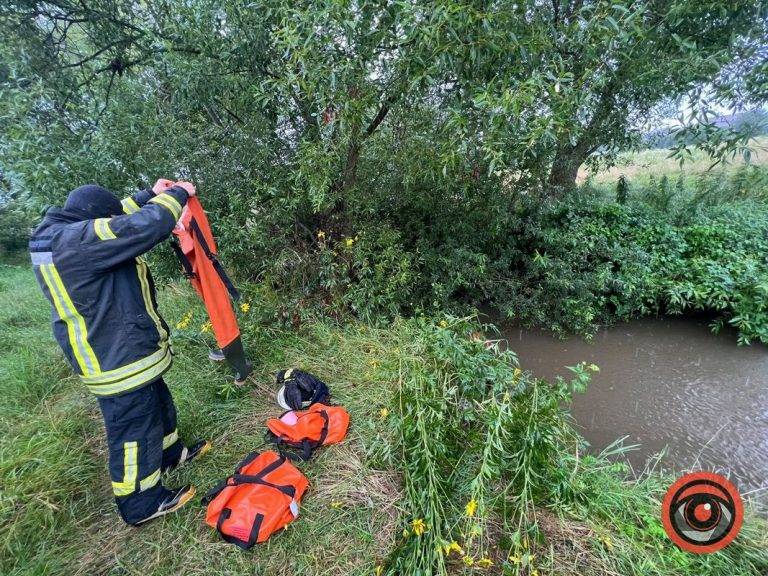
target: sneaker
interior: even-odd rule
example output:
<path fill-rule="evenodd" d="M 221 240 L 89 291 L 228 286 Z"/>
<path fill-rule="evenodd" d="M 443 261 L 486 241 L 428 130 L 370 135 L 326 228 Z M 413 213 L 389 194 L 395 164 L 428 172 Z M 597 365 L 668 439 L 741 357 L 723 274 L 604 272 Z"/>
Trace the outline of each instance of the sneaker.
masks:
<path fill-rule="evenodd" d="M 194 497 L 196 490 L 194 486 L 188 485 L 177 489 L 168 489 L 169 494 L 160 504 L 156 512 L 146 518 L 135 523 L 136 526 L 141 525 L 153 519 L 166 515 L 179 509 Z"/>
<path fill-rule="evenodd" d="M 200 440 L 196 442 L 189 448 L 185 446 L 182 450 L 179 460 L 174 466 L 170 466 L 164 469 L 164 471 L 169 471 L 178 468 L 194 459 L 202 456 L 211 449 L 212 445 L 208 440 Z"/>
<path fill-rule="evenodd" d="M 211 350 L 208 354 L 208 359 L 214 362 L 221 362 L 225 361 L 225 357 L 223 352 L 220 348 L 215 350 Z"/>

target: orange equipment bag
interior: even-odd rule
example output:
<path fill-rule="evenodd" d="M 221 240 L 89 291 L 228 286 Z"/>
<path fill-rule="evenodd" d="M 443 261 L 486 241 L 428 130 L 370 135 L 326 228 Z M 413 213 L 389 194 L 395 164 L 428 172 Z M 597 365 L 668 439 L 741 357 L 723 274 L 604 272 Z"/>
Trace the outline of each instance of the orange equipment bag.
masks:
<path fill-rule="evenodd" d="M 283 528 L 298 516 L 299 503 L 308 486 L 307 478 L 283 456 L 270 450 L 259 454 L 255 452 L 250 454 L 239 464 L 234 473 L 207 494 L 202 501 L 207 506 L 206 523 L 217 530 L 224 540 L 245 549 L 251 548 L 254 544 L 264 542 L 273 534 Z"/>
<path fill-rule="evenodd" d="M 188 199 L 186 207 L 173 232 L 179 241 L 170 243 L 181 263 L 185 274 L 205 305 L 217 343 L 223 352 L 227 361 L 236 371 L 239 379 L 243 379 L 249 375 L 252 368 L 245 355 L 236 316 L 231 303 L 240 299 L 240 295 L 218 259 L 216 243 L 205 212 L 197 197 L 193 196 Z"/>
<path fill-rule="evenodd" d="M 268 439 L 277 444 L 279 448 L 286 446 L 301 448 L 302 452 L 299 458 L 306 461 L 311 457 L 313 450 L 320 446 L 341 442 L 346 436 L 350 420 L 349 414 L 343 407 L 328 405 L 318 402 L 311 405 L 307 410 L 286 412 L 279 418 L 272 418 L 267 421 Z"/>

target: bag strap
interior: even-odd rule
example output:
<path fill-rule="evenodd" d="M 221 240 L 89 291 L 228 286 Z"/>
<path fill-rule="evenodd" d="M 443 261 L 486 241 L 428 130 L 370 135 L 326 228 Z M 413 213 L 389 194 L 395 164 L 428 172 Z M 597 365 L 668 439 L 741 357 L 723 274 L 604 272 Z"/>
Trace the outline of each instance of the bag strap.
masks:
<path fill-rule="evenodd" d="M 264 477 L 278 468 L 286 462 L 286 456 L 281 453 L 278 459 L 268 465 L 255 475 L 241 474 L 240 471 L 244 466 L 251 462 L 259 455 L 256 451 L 247 456 L 238 466 L 234 474 L 228 477 L 212 489 L 202 498 L 201 504 L 206 507 L 217 495 L 227 487 L 245 484 L 262 484 L 278 490 L 284 494 L 292 498 L 296 495 L 294 486 L 278 485 L 264 480 Z"/>
<path fill-rule="evenodd" d="M 200 244 L 205 254 L 212 263 L 214 268 L 224 284 L 232 299 L 237 302 L 240 298 L 240 295 L 218 259 L 216 254 L 212 252 L 196 220 L 192 218 L 189 225 L 195 235 L 195 237 Z"/>
<path fill-rule="evenodd" d="M 240 474 L 243 468 L 255 460 L 261 453 L 257 450 L 251 452 L 244 457 L 238 464 L 235 468 L 235 474 Z"/>
<path fill-rule="evenodd" d="M 237 546 L 243 549 L 250 549 L 257 541 L 260 528 L 264 518 L 263 514 L 259 513 L 255 516 L 249 537 L 247 541 L 242 540 L 233 536 L 223 533 L 223 524 L 231 515 L 231 508 L 223 508 L 217 521 L 216 529 L 224 540 Z"/>
<path fill-rule="evenodd" d="M 299 443 L 291 443 L 276 435 L 268 429 L 267 434 L 267 440 L 273 442 L 276 446 L 282 458 L 287 458 L 293 461 L 308 461 L 312 456 L 314 450 L 323 445 L 327 437 L 329 428 L 329 416 L 325 410 L 320 410 L 316 412 L 325 420 L 318 440 L 311 440 L 307 438 L 302 439 Z M 293 453 L 288 451 L 286 447 L 300 448 L 302 453 Z"/>
<path fill-rule="evenodd" d="M 184 271 L 183 276 L 188 279 L 191 279 L 197 277 L 193 270 L 191 263 L 183 252 L 179 242 L 172 238 L 169 242 L 171 247 L 175 253 L 181 264 Z"/>

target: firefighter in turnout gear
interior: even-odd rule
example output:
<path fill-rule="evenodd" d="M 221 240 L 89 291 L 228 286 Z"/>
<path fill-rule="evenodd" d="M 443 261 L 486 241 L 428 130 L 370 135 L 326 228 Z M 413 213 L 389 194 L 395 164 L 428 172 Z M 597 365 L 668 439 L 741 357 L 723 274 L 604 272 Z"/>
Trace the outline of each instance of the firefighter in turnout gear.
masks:
<path fill-rule="evenodd" d="M 109 452 L 109 469 L 113 490 L 121 516 L 128 524 L 137 525 L 176 510 L 193 497 L 194 486 L 170 489 L 162 485 L 160 474 L 205 453 L 211 447 L 207 441 L 199 441 L 187 448 L 178 437 L 175 405 L 162 377 L 172 364 L 172 351 L 168 341 L 169 328 L 157 311 L 154 285 L 148 269 L 141 256 L 170 235 L 189 197 L 196 193 L 192 183 L 159 180 L 151 190 L 142 190 L 121 202 L 108 190 L 96 185 L 81 186 L 70 192 L 63 209 L 50 209 L 29 241 L 33 267 L 42 291 L 51 304 L 54 335 L 65 356 L 88 389 L 97 397 L 105 423 Z"/>

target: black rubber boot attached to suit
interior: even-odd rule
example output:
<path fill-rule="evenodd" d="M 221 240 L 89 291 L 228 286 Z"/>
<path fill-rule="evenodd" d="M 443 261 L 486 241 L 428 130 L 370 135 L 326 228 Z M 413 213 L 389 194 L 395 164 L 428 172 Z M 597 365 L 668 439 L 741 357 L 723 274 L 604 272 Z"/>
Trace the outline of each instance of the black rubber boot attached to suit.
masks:
<path fill-rule="evenodd" d="M 235 379 L 235 383 L 239 385 L 244 383 L 253 370 L 252 364 L 246 358 L 241 338 L 239 337 L 222 349 L 222 351 L 228 363 L 236 371 Z"/>

